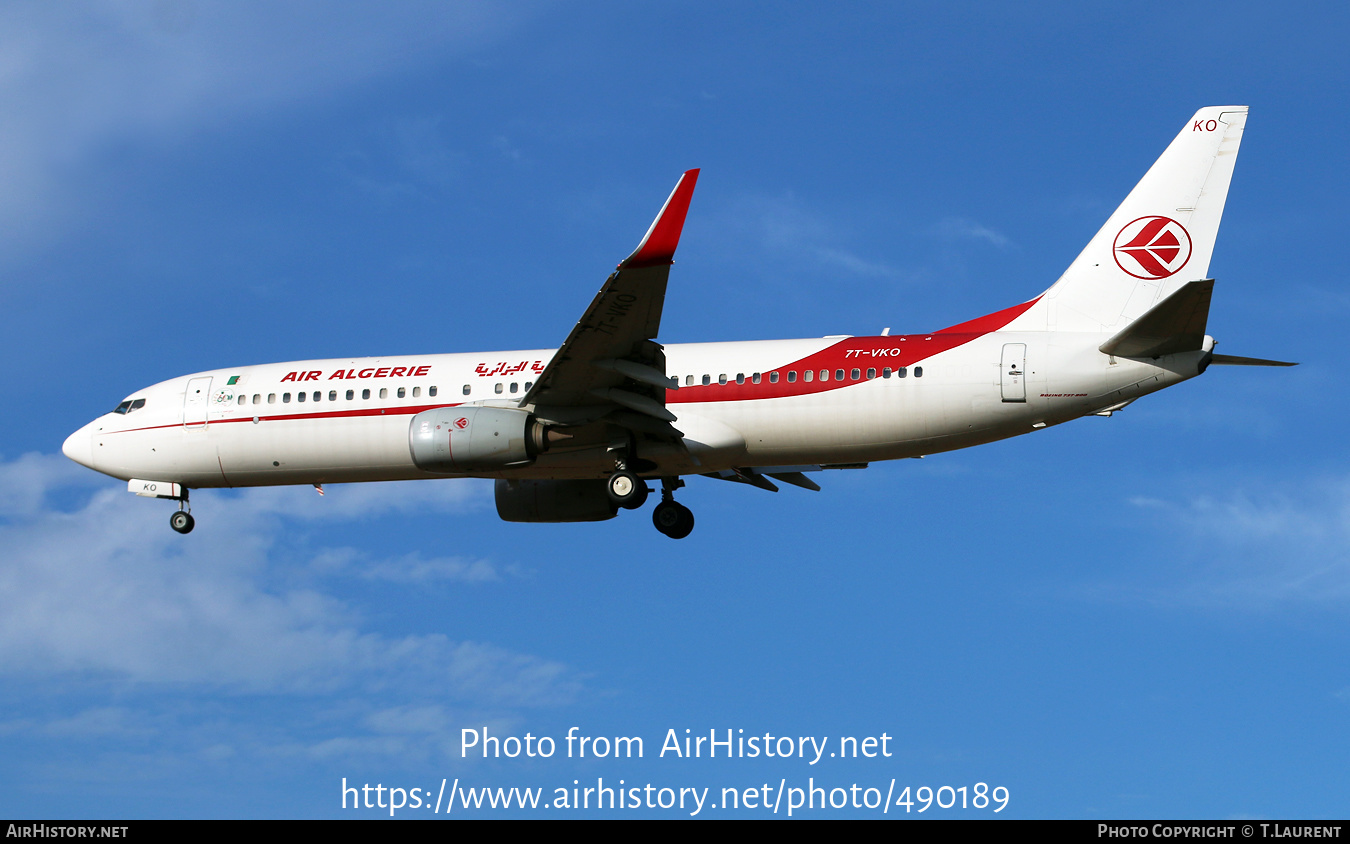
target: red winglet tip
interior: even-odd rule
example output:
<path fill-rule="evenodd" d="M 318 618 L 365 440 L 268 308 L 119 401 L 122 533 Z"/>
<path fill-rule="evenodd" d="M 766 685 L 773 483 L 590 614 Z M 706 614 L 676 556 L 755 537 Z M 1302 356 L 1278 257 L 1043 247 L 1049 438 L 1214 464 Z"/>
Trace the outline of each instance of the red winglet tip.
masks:
<path fill-rule="evenodd" d="M 696 168 L 685 172 L 654 221 L 637 249 L 619 266 L 626 267 L 641 267 L 671 264 L 677 247 L 700 169 Z"/>

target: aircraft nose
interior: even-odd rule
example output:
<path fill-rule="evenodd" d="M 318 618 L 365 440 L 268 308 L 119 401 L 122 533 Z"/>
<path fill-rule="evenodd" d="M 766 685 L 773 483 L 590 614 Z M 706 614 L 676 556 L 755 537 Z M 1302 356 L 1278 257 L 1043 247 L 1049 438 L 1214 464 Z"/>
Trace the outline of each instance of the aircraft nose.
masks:
<path fill-rule="evenodd" d="M 70 435 L 63 444 L 62 451 L 68 458 L 88 468 L 93 468 L 92 439 L 88 424 Z"/>

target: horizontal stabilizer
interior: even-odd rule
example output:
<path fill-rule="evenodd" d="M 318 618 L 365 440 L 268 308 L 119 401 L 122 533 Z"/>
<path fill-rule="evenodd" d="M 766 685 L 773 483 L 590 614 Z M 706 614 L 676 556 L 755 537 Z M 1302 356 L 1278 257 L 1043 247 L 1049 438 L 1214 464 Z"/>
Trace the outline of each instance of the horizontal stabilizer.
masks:
<path fill-rule="evenodd" d="M 1103 353 L 1123 357 L 1142 358 L 1202 350 L 1214 280 L 1206 279 L 1189 282 L 1150 309 L 1099 347 Z"/>
<path fill-rule="evenodd" d="M 1226 355 L 1214 354 L 1208 362 L 1212 365 L 1257 366 L 1285 367 L 1299 365 L 1294 362 L 1287 362 L 1255 358 Z"/>

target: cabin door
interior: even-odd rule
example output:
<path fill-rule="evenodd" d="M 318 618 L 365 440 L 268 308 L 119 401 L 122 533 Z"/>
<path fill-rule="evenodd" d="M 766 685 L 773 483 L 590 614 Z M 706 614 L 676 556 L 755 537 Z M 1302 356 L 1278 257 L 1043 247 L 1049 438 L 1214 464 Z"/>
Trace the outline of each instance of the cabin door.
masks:
<path fill-rule="evenodd" d="M 187 387 L 184 399 L 184 427 L 189 428 L 197 428 L 204 427 L 207 423 L 208 401 L 212 377 L 190 378 Z"/>
<path fill-rule="evenodd" d="M 1001 380 L 1002 402 L 1026 402 L 1025 366 L 1026 358 L 1026 343 L 1009 343 L 1003 345 L 1001 368 Z"/>

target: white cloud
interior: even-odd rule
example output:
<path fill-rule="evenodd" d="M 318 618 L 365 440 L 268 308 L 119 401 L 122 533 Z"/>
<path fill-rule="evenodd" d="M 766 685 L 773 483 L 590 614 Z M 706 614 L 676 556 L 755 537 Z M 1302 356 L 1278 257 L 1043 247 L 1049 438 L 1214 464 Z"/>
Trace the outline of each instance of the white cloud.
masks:
<path fill-rule="evenodd" d="M 7 4 L 0 8 L 0 112 L 6 117 L 0 137 L 0 244 L 13 248 L 60 227 L 53 222 L 87 206 L 90 170 L 97 157 L 123 144 L 148 145 L 172 143 L 247 115 L 316 97 L 420 63 L 483 48 L 533 11 L 529 4 L 411 2 L 373 6 L 311 2 L 204 2 L 200 0 L 161 0 L 152 4 L 105 1 L 84 3 L 77 10 L 55 3 Z M 426 177 L 443 178 L 454 163 L 442 151 L 428 157 L 424 138 L 411 138 L 409 165 Z"/>
<path fill-rule="evenodd" d="M 60 455 L 48 455 L 28 453 L 11 462 L 0 462 L 0 518 L 33 517 L 39 513 L 51 492 L 58 486 L 101 485 L 100 477 Z"/>
<path fill-rule="evenodd" d="M 106 678 L 120 683 L 181 685 L 252 692 L 301 693 L 393 687 L 447 699 L 497 705 L 536 705 L 569 699 L 577 685 L 565 665 L 478 642 L 457 641 L 439 632 L 393 636 L 365 630 L 360 613 L 345 601 L 314 587 L 267 588 L 269 569 L 297 564 L 273 558 L 282 533 L 299 521 L 370 519 L 382 513 L 428 511 L 453 514 L 471 512 L 482 506 L 485 484 L 453 481 L 335 487 L 325 498 L 293 488 L 251 490 L 238 495 L 199 495 L 198 509 L 211 511 L 190 536 L 175 535 L 164 523 L 165 511 L 118 489 L 102 489 L 70 513 L 41 506 L 41 494 L 69 481 L 60 459 L 31 455 L 0 466 L 0 547 L 6 548 L 4 568 L 0 568 L 0 674 Z M 364 575 L 408 584 L 433 579 L 475 584 L 498 576 L 486 561 L 421 558 L 414 556 L 365 564 Z M 342 550 L 318 549 L 319 559 L 343 559 Z M 364 556 L 347 554 L 347 563 L 360 571 Z"/>
<path fill-rule="evenodd" d="M 745 196 L 737 200 L 724 212 L 718 215 L 721 220 L 720 228 L 734 232 L 738 240 L 750 239 L 758 243 L 765 253 L 798 264 L 805 262 L 866 277 L 896 278 L 900 271 L 883 263 L 862 257 L 841 244 L 849 237 L 841 226 L 812 211 L 790 194 L 783 197 Z"/>
<path fill-rule="evenodd" d="M 818 247 L 813 250 L 817 257 L 823 262 L 840 268 L 859 276 L 893 277 L 897 274 L 895 270 L 888 266 L 880 263 L 868 261 L 848 251 L 831 248 Z"/>
<path fill-rule="evenodd" d="M 1184 567 L 1193 580 L 1188 584 L 1166 588 L 1164 599 L 1269 606 L 1292 602 L 1340 604 L 1350 598 L 1350 478 L 1327 477 L 1298 483 L 1284 480 L 1241 485 L 1214 483 L 1200 485 L 1228 491 L 1220 495 L 1198 495 L 1185 502 L 1165 502 L 1152 497 L 1132 499 L 1130 503 L 1170 522 L 1173 529 L 1193 537 L 1195 564 Z"/>
<path fill-rule="evenodd" d="M 423 558 L 419 553 L 412 553 L 395 558 L 372 559 L 371 555 L 354 548 L 333 548 L 316 555 L 312 565 L 320 573 L 354 576 L 366 580 L 406 584 L 422 584 L 432 582 L 486 583 L 500 581 L 502 577 L 497 566 L 488 560 L 457 557 Z M 513 575 L 516 570 L 513 566 L 510 570 Z"/>
<path fill-rule="evenodd" d="M 932 227 L 932 233 L 944 239 L 951 240 L 971 240 L 982 241 L 994 246 L 1001 248 L 1011 245 L 1011 241 L 1004 235 L 983 225 L 967 219 L 958 217 L 946 217 Z"/>

